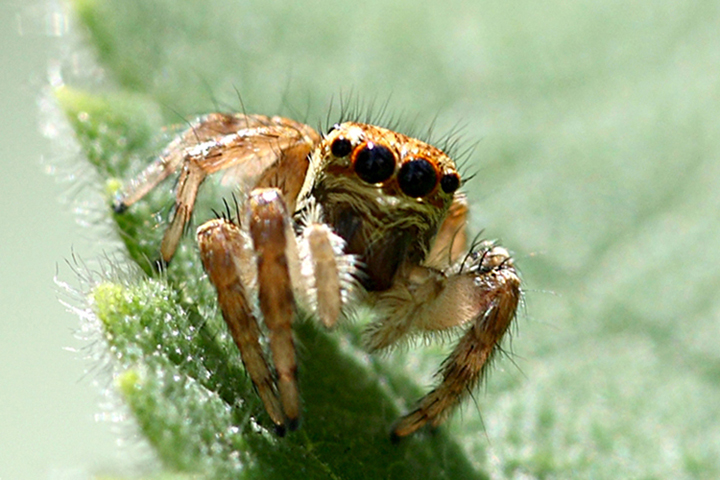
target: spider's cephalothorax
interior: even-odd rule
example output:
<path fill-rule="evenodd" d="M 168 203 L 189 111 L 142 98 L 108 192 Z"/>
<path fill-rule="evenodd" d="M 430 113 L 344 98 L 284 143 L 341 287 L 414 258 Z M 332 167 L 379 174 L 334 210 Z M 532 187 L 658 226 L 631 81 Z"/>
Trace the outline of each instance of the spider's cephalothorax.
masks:
<path fill-rule="evenodd" d="M 466 252 L 466 202 L 458 191 L 461 181 L 454 163 L 446 153 L 426 143 L 378 126 L 349 122 L 336 125 L 323 137 L 306 125 L 280 116 L 209 114 L 183 133 L 118 197 L 114 208 L 120 213 L 179 168 L 175 212 L 160 249 L 163 261 L 170 262 L 193 210 L 198 189 L 207 175 L 221 171 L 238 183 L 246 199 L 239 219 L 216 218 L 200 225 L 197 234 L 202 262 L 217 292 L 220 309 L 268 413 L 278 432 L 297 427 L 301 410 L 296 378 L 296 362 L 292 326 L 298 306 L 311 312 L 328 328 L 335 324 L 351 302 L 362 301 L 374 307 L 377 319 L 366 328 L 365 339 L 369 351 L 382 350 L 412 335 L 461 329 L 460 339 L 438 372 L 439 384 L 393 427 L 393 438 L 406 436 L 426 424 L 439 425 L 482 378 L 489 362 L 514 317 L 521 295 L 520 281 L 508 251 L 489 242 L 476 243 Z M 270 363 L 261 345 L 260 318 L 269 332 Z M 368 294 L 352 295 L 353 290 L 363 288 Z"/>
<path fill-rule="evenodd" d="M 309 194 L 324 208 L 325 220 L 346 243 L 346 252 L 358 255 L 364 267 L 363 286 L 369 290 L 384 290 L 390 287 L 397 271 L 403 264 L 418 265 L 423 262 L 453 200 L 455 192 L 459 186 L 459 176 L 453 163 L 447 155 L 435 147 L 384 128 L 363 124 L 345 123 L 334 127 L 313 152 L 311 159 L 311 173 L 308 177 Z"/>

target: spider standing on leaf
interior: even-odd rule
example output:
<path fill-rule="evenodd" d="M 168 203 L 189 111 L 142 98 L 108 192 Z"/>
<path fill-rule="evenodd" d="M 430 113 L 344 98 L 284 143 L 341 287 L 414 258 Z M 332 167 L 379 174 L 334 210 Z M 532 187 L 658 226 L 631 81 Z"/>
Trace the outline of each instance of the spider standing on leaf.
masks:
<path fill-rule="evenodd" d="M 466 201 L 458 189 L 462 183 L 453 160 L 441 150 L 423 142 L 378 126 L 351 122 L 337 124 L 322 136 L 309 126 L 283 117 L 213 114 L 201 118 L 180 136 L 116 199 L 115 210 L 120 214 L 179 168 L 174 215 L 161 244 L 162 261 L 170 262 L 192 213 L 198 189 L 206 176 L 222 170 L 239 184 L 243 202 L 238 219 L 216 218 L 201 225 L 196 232 L 203 265 L 217 291 L 219 306 L 247 370 L 279 435 L 298 427 L 301 407 L 296 377 L 296 355 L 291 327 L 298 307 L 308 310 L 330 329 L 353 302 L 366 302 L 376 311 L 376 319 L 365 331 L 366 346 L 371 352 L 386 349 L 407 336 L 459 328 L 464 329 L 456 345 L 437 373 L 439 384 L 393 426 L 392 437 L 397 440 L 428 424 L 438 426 L 481 380 L 489 361 L 514 317 L 521 297 L 520 280 L 508 251 L 489 242 L 476 243 L 466 252 Z M 259 317 L 267 326 L 271 364 L 267 360 L 260 342 Z"/>

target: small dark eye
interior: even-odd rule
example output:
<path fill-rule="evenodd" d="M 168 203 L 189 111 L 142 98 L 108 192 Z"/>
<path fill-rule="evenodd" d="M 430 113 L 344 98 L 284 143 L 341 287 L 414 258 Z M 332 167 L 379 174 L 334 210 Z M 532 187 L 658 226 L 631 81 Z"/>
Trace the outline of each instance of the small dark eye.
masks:
<path fill-rule="evenodd" d="M 331 146 L 331 150 L 332 154 L 336 157 L 344 157 L 348 155 L 352 150 L 352 146 L 351 141 L 347 139 L 342 137 L 338 137 L 332 142 Z"/>
<path fill-rule="evenodd" d="M 382 182 L 391 177 L 395 169 L 395 158 L 392 152 L 387 148 L 370 142 L 357 152 L 354 158 L 354 168 L 359 177 L 366 182 L 371 183 L 377 183 Z"/>
<path fill-rule="evenodd" d="M 424 159 L 415 159 L 404 164 L 401 168 L 397 177 L 400 188 L 406 195 L 416 198 L 422 197 L 430 193 L 435 187 L 437 183 L 437 174 L 433 165 L 428 161 Z"/>
<path fill-rule="evenodd" d="M 457 173 L 449 173 L 444 175 L 441 179 L 440 184 L 443 191 L 447 193 L 453 193 L 459 188 L 460 184 L 460 179 Z"/>

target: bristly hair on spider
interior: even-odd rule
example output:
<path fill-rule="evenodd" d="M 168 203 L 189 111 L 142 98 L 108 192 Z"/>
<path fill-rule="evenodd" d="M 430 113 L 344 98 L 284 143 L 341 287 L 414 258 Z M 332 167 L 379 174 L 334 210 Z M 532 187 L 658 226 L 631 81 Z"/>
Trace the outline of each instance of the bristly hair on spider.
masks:
<path fill-rule="evenodd" d="M 324 121 L 318 125 L 318 131 L 329 133 L 335 126 L 348 122 L 376 125 L 380 125 L 389 130 L 395 131 L 437 147 L 453 159 L 461 174 L 463 184 L 475 174 L 465 175 L 464 170 L 466 165 L 477 146 L 477 142 L 467 143 L 465 132 L 468 125 L 460 119 L 442 132 L 437 131 L 437 124 L 440 117 L 439 112 L 428 122 L 420 121 L 417 114 L 411 115 L 401 110 L 391 107 L 391 94 L 381 100 L 377 98 L 364 98 L 352 90 L 345 94 L 340 92 L 335 102 L 335 97 L 331 97 Z"/>

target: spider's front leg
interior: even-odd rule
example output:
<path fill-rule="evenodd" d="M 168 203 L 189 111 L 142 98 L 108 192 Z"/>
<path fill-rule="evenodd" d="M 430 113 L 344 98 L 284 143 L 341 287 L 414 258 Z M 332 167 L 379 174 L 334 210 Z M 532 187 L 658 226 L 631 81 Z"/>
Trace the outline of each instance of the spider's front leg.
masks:
<path fill-rule="evenodd" d="M 455 406 L 462 402 L 482 379 L 491 358 L 516 314 L 521 295 L 520 280 L 511 258 L 504 248 L 487 243 L 443 272 L 424 266 L 410 267 L 395 283 L 391 289 L 378 295 L 375 303 L 382 318 L 370 326 L 367 337 L 368 346 L 373 350 L 382 349 L 394 343 L 406 334 L 440 331 L 466 325 L 467 329 L 437 373 L 441 383 L 419 401 L 415 409 L 400 419 L 393 428 L 392 437 L 396 439 L 409 435 L 426 424 L 436 426 L 442 423 Z"/>
<path fill-rule="evenodd" d="M 225 321 L 240 352 L 244 364 L 279 434 L 283 434 L 286 424 L 291 430 L 297 427 L 300 414 L 300 403 L 296 378 L 296 358 L 291 326 L 295 313 L 293 289 L 290 270 L 297 261 L 291 257 L 297 249 L 292 246 L 295 239 L 289 226 L 290 219 L 281 194 L 277 189 L 256 189 L 251 192 L 246 204 L 246 221 L 238 225 L 227 219 L 221 218 L 207 222 L 198 229 L 198 242 L 204 267 L 217 291 L 219 304 Z M 259 309 L 269 333 L 269 342 L 275 373 L 269 367 L 259 340 L 261 332 L 253 308 L 256 290 Z"/>
<path fill-rule="evenodd" d="M 310 209 L 314 212 L 305 217 L 299 235 L 294 233 L 290 216 L 282 192 L 275 188 L 256 188 L 250 194 L 245 205 L 245 214 L 239 225 L 226 218 L 212 220 L 198 228 L 198 241 L 203 265 L 217 291 L 219 306 L 247 370 L 278 433 L 282 436 L 286 426 L 291 430 L 298 428 L 300 416 L 300 399 L 296 377 L 297 363 L 292 327 L 296 314 L 296 303 L 317 316 L 325 326 L 333 326 L 340 316 L 352 285 L 348 279 L 354 270 L 354 258 L 343 253 L 344 242 L 320 221 L 320 207 Z M 267 362 L 261 345 L 258 315 L 263 320 L 267 329 L 273 369 Z M 259 312 L 253 312 L 256 298 Z"/>
<path fill-rule="evenodd" d="M 175 171 L 180 170 L 176 191 L 175 207 L 171 222 L 164 234 L 160 250 L 162 262 L 169 263 L 174 255 L 186 226 L 190 220 L 200 186 L 208 176 L 223 171 L 227 180 L 237 184 L 245 191 L 255 187 L 276 188 L 282 192 L 290 210 L 294 210 L 294 202 L 303 183 L 308 166 L 307 156 L 321 138 L 311 127 L 286 118 L 239 114 L 233 115 L 214 113 L 201 118 L 169 144 L 159 157 L 117 195 L 113 207 L 116 213 L 122 213 Z"/>

